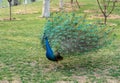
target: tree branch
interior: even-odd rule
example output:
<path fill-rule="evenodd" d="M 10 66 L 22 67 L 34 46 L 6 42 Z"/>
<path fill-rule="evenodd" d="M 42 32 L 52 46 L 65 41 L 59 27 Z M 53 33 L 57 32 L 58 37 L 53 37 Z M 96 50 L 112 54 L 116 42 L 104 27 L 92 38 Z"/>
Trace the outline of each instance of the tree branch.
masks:
<path fill-rule="evenodd" d="M 113 4 L 112 8 L 108 15 L 107 14 L 107 18 L 112 12 L 114 10 L 116 1 L 114 1 Z"/>
<path fill-rule="evenodd" d="M 80 6 L 77 0 L 76 1 L 76 2 L 79 8 L 80 8 Z"/>
<path fill-rule="evenodd" d="M 97 0 L 97 2 L 101 11 L 102 12 L 105 17 L 106 15 L 101 6 L 99 0 Z"/>
<path fill-rule="evenodd" d="M 106 1 L 108 2 L 108 5 L 107 5 L 109 8 L 110 1 L 111 0 Z"/>

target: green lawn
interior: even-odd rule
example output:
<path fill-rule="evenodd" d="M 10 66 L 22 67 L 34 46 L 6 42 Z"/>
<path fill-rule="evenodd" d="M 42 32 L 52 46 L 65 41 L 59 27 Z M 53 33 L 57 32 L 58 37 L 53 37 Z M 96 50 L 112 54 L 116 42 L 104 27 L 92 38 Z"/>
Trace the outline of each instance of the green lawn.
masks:
<path fill-rule="evenodd" d="M 41 14 L 42 1 L 38 3 L 35 3 L 26 5 L 26 10 L 24 5 L 23 5 L 12 7 L 13 11 L 12 14 L 15 19 L 11 21 L 7 20 L 2 20 L 9 17 L 9 12 L 8 8 L 1 8 L 0 11 L 0 23 L 0 83 L 53 83 L 120 83 L 120 32 L 120 20 L 118 19 L 109 19 L 108 22 L 108 27 L 114 27 L 115 29 L 116 37 L 112 44 L 107 47 L 98 50 L 98 51 L 86 53 L 79 55 L 63 55 L 64 59 L 64 60 L 58 63 L 55 63 L 50 61 L 46 59 L 45 55 L 45 51 L 42 47 L 40 42 L 40 38 L 43 33 L 43 27 L 46 20 L 45 18 L 38 18 Z M 92 2 L 88 0 L 79 0 L 83 5 L 82 5 L 80 10 L 79 10 L 75 12 L 81 14 L 79 15 L 84 15 L 84 10 L 99 10 L 96 2 L 95 0 Z M 90 19 L 91 14 L 92 15 L 99 14 L 101 13 L 99 11 L 97 12 L 91 12 L 86 16 L 92 21 L 96 21 L 101 20 L 103 19 L 94 18 Z M 120 15 L 119 8 L 118 6 L 113 13 L 113 14 L 118 15 Z M 51 7 L 57 7 L 55 2 L 51 2 L 51 4 L 55 4 L 55 5 Z M 110 26 L 109 24 L 115 24 L 115 27 L 114 25 Z M 68 1 L 70 0 L 66 0 L 66 2 Z"/>

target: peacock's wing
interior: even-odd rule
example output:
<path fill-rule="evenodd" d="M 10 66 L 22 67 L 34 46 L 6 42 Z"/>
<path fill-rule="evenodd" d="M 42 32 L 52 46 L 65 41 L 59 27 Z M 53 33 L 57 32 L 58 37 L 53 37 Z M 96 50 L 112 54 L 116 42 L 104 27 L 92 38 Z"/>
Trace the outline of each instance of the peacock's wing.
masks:
<path fill-rule="evenodd" d="M 46 50 L 46 56 L 49 60 L 56 61 L 56 57 L 54 55 L 52 48 L 51 48 L 47 37 L 45 38 Z"/>

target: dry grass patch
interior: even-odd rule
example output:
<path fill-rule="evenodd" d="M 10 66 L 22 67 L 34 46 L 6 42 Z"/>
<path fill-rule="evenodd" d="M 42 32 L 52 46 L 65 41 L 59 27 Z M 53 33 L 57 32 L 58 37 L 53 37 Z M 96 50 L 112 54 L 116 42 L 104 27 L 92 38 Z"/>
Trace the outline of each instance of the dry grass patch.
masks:
<path fill-rule="evenodd" d="M 75 79 L 78 83 L 87 83 L 88 82 L 88 78 L 85 76 L 74 76 L 71 78 Z"/>
<path fill-rule="evenodd" d="M 31 14 L 38 13 L 40 11 L 34 10 L 19 10 L 12 13 L 17 14 Z"/>
<path fill-rule="evenodd" d="M 89 17 L 93 19 L 96 18 L 100 18 L 100 19 L 105 17 L 101 14 L 95 14 L 97 15 L 92 15 Z M 111 14 L 108 18 L 109 19 L 120 19 L 120 15 Z"/>
<path fill-rule="evenodd" d="M 10 18 L 6 17 L 8 18 L 0 18 L 0 21 L 9 21 L 10 19 Z M 14 18 L 11 18 L 11 20 L 19 20 L 21 19 L 17 19 L 13 17 Z"/>
<path fill-rule="evenodd" d="M 59 6 L 60 5 L 55 5 L 58 7 L 52 7 L 50 10 L 53 12 L 57 12 L 62 11 L 69 12 L 76 11 L 80 9 L 75 1 L 72 5 L 70 2 L 66 2 L 65 4 L 64 2 L 64 6 L 63 9 L 58 8 Z M 80 6 L 86 5 L 80 2 L 79 5 Z"/>
<path fill-rule="evenodd" d="M 9 81 L 5 80 L 1 80 L 0 83 L 9 83 Z"/>
<path fill-rule="evenodd" d="M 91 10 L 87 9 L 89 10 L 84 10 L 84 13 L 95 13 L 99 11 L 95 10 Z"/>
<path fill-rule="evenodd" d="M 57 83 L 75 83 L 72 81 L 56 81 L 58 82 L 54 82 Z"/>
<path fill-rule="evenodd" d="M 107 83 L 120 83 L 120 80 L 114 79 L 107 79 Z"/>

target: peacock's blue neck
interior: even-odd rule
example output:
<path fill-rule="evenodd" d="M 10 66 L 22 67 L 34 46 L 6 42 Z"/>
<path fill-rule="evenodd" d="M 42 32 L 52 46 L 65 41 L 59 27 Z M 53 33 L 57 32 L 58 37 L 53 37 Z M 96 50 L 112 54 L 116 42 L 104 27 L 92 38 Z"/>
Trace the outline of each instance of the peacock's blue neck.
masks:
<path fill-rule="evenodd" d="M 47 36 L 45 39 L 46 51 L 46 57 L 50 60 L 51 60 L 55 61 L 56 59 L 53 52 L 52 47 L 51 49 Z"/>

